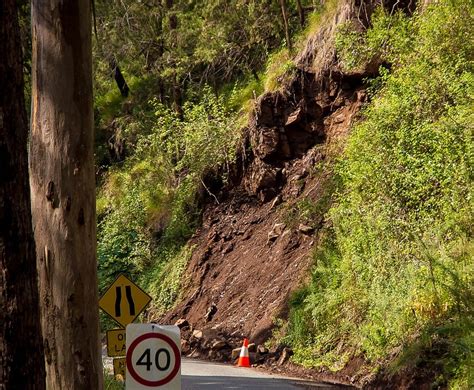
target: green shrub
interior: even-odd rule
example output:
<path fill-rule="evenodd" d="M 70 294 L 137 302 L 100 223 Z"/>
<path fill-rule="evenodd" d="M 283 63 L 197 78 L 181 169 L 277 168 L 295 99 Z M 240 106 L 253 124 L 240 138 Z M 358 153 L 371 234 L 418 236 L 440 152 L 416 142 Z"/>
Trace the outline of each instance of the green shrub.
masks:
<path fill-rule="evenodd" d="M 374 58 L 384 61 L 391 64 L 398 65 L 403 57 L 413 49 L 415 26 L 413 26 L 413 19 L 408 17 L 404 12 L 398 11 L 392 15 L 385 9 L 380 7 L 375 10 L 371 20 L 372 26 L 366 31 L 361 31 L 357 27 L 356 22 L 349 22 L 342 24 L 338 27 L 338 32 L 335 43 L 337 52 L 344 68 L 351 70 L 359 70 Z"/>
<path fill-rule="evenodd" d="M 122 166 L 111 169 L 107 175 L 98 197 L 99 212 L 98 237 L 98 251 L 100 290 L 104 290 L 119 273 L 125 273 L 147 290 L 153 296 L 153 306 L 156 311 L 163 311 L 170 308 L 178 299 L 182 274 L 192 251 L 185 243 L 192 233 L 199 216 L 196 199 L 207 175 L 221 176 L 221 180 L 226 180 L 226 169 L 233 160 L 239 133 L 233 124 L 234 115 L 224 106 L 223 101 L 206 88 L 200 103 L 185 103 L 182 119 L 173 111 L 153 100 L 150 104 L 154 108 L 155 124 L 148 133 L 138 137 L 133 155 L 128 158 Z"/>
<path fill-rule="evenodd" d="M 339 45 L 346 48 L 339 53 L 347 64 L 354 66 L 354 56 L 362 50 L 362 59 L 368 61 L 374 54 L 393 64 L 393 73 L 383 72 L 383 80 L 363 115 L 363 120 L 355 126 L 337 171 L 342 181 L 342 188 L 328 215 L 334 228 L 333 240 L 325 241 L 324 247 L 317 255 L 312 281 L 306 289 L 304 304 L 295 305 L 294 310 L 311 314 L 312 343 L 296 348 L 295 360 L 313 366 L 325 361 L 334 368 L 334 357 L 344 351 L 361 355 L 373 362 L 380 362 L 401 346 L 400 362 L 406 352 L 412 356 L 404 361 L 428 360 L 437 350 L 443 353 L 436 363 L 443 370 L 437 383 L 465 383 L 472 378 L 474 318 L 473 205 L 474 150 L 473 135 L 474 112 L 473 39 L 474 12 L 472 2 L 465 0 L 445 0 L 435 4 L 409 18 L 400 14 L 390 16 L 380 11 L 376 13 L 370 30 L 363 35 L 340 36 Z M 291 337 L 298 347 L 298 314 L 288 329 L 296 329 Z M 347 41 L 354 45 L 347 49 Z"/>

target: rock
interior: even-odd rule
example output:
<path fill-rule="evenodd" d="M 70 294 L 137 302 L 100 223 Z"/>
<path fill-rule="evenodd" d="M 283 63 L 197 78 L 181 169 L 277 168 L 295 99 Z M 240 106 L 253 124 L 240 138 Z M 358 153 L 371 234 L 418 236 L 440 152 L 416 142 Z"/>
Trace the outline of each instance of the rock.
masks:
<path fill-rule="evenodd" d="M 253 352 L 249 352 L 249 359 L 251 364 L 254 364 L 257 360 L 257 353 Z"/>
<path fill-rule="evenodd" d="M 232 350 L 231 358 L 233 362 L 235 360 L 240 356 L 241 348 L 236 348 Z"/>
<path fill-rule="evenodd" d="M 190 349 L 190 345 L 188 341 L 183 339 L 182 338 L 180 342 L 181 346 L 181 350 L 183 354 L 185 354 L 189 353 Z"/>
<path fill-rule="evenodd" d="M 242 339 L 244 337 L 241 330 L 240 331 L 239 329 L 234 331 L 229 335 L 232 337 L 236 337 L 240 339 Z"/>
<path fill-rule="evenodd" d="M 273 227 L 271 231 L 268 233 L 268 237 L 267 242 L 268 243 L 275 241 L 283 232 L 286 226 L 284 223 L 276 223 Z"/>
<path fill-rule="evenodd" d="M 209 307 L 204 317 L 205 318 L 207 322 L 211 321 L 213 317 L 217 311 L 217 307 L 215 303 L 212 303 Z"/>
<path fill-rule="evenodd" d="M 258 365 L 266 363 L 265 362 L 266 355 L 261 355 L 257 352 L 255 355 L 255 359 L 254 363 Z"/>
<path fill-rule="evenodd" d="M 274 200 L 273 200 L 271 204 L 270 209 L 272 209 L 279 205 L 279 203 L 280 205 L 282 201 L 282 197 L 281 195 L 277 195 Z"/>
<path fill-rule="evenodd" d="M 206 250 L 203 253 L 198 263 L 199 265 L 200 266 L 201 266 L 209 259 L 212 254 L 212 249 L 209 245 Z"/>
<path fill-rule="evenodd" d="M 273 127 L 269 128 L 263 126 L 256 129 L 256 131 L 252 133 L 253 137 L 252 141 L 252 146 L 254 149 L 256 155 L 263 160 L 270 160 L 278 151 L 278 146 L 280 139 L 280 133 L 277 127 Z"/>
<path fill-rule="evenodd" d="M 283 131 L 280 135 L 279 153 L 281 158 L 286 159 L 290 158 L 292 155 L 291 151 L 291 147 L 290 147 L 287 135 L 285 134 L 283 129 Z"/>
<path fill-rule="evenodd" d="M 248 351 L 251 352 L 257 352 L 256 344 L 254 343 L 250 343 L 248 346 Z"/>
<path fill-rule="evenodd" d="M 289 360 L 289 359 L 293 354 L 293 352 L 291 348 L 285 347 L 282 351 L 280 357 L 278 361 L 278 365 L 282 365 Z"/>
<path fill-rule="evenodd" d="M 197 350 L 193 350 L 189 355 L 186 356 L 189 358 L 198 358 L 202 355 Z"/>
<path fill-rule="evenodd" d="M 304 224 L 300 224 L 298 228 L 298 230 L 304 234 L 308 234 L 308 235 L 313 233 L 314 232 L 314 228 L 310 226 Z"/>
<path fill-rule="evenodd" d="M 298 107 L 294 112 L 289 115 L 287 120 L 285 124 L 285 126 L 288 126 L 294 123 L 301 121 L 303 114 L 301 107 Z"/>
<path fill-rule="evenodd" d="M 269 352 L 268 348 L 267 348 L 263 345 L 258 345 L 257 350 L 258 353 L 262 355 L 268 354 Z"/>
<path fill-rule="evenodd" d="M 182 318 L 176 321 L 174 325 L 180 327 L 178 328 L 182 329 L 186 327 L 189 327 L 189 323 L 186 319 Z"/>
<path fill-rule="evenodd" d="M 214 342 L 211 347 L 212 350 L 216 350 L 217 351 L 225 348 L 229 346 L 228 345 L 226 341 L 220 340 L 218 340 Z"/>
<path fill-rule="evenodd" d="M 262 202 L 266 202 L 275 197 L 278 192 L 278 188 L 280 187 L 281 175 L 281 169 L 277 168 L 258 159 L 256 159 L 252 164 L 244 180 L 244 185 L 247 191 L 252 194 L 258 195 L 258 196 Z"/>
<path fill-rule="evenodd" d="M 275 366 L 276 364 L 276 360 L 274 356 L 272 356 L 266 359 L 266 364 L 270 366 Z"/>
<path fill-rule="evenodd" d="M 209 350 L 208 353 L 208 358 L 212 360 L 216 358 L 216 351 L 213 350 Z"/>
<path fill-rule="evenodd" d="M 365 90 L 361 90 L 357 91 L 357 101 L 361 102 L 365 102 L 367 97 L 367 94 Z"/>
<path fill-rule="evenodd" d="M 263 220 L 264 219 L 260 216 L 256 216 L 252 218 L 249 223 L 252 225 L 260 224 Z"/>
<path fill-rule="evenodd" d="M 339 124 L 345 121 L 346 117 L 347 116 L 345 112 L 343 112 L 339 114 L 333 116 L 333 123 L 335 124 Z"/>
<path fill-rule="evenodd" d="M 280 235 L 273 233 L 275 232 L 271 231 L 268 233 L 267 244 L 270 243 L 274 242 L 278 237 Z"/>
<path fill-rule="evenodd" d="M 248 228 L 244 233 L 242 237 L 242 240 L 247 240 L 251 238 L 253 231 L 252 229 Z"/>
<path fill-rule="evenodd" d="M 201 330 L 197 330 L 197 329 L 193 331 L 192 336 L 198 339 L 202 339 L 203 335 L 203 332 Z"/>
<path fill-rule="evenodd" d="M 218 232 L 215 229 L 211 229 L 209 232 L 207 237 L 208 241 L 213 242 L 217 242 L 219 240 L 220 236 Z"/>
<path fill-rule="evenodd" d="M 232 244 L 231 242 L 227 244 L 222 251 L 223 256 L 224 255 L 230 252 L 231 252 L 234 248 L 233 242 Z"/>

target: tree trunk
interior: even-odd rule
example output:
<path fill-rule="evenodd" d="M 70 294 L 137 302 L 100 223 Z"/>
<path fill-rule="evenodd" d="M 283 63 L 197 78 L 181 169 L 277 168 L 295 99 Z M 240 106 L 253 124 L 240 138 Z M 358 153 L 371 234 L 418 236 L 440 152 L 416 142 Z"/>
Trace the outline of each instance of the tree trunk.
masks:
<path fill-rule="evenodd" d="M 288 16 L 286 4 L 285 0 L 280 0 L 281 11 L 284 24 L 285 31 L 286 41 L 287 46 L 290 53 L 292 52 L 292 45 L 289 30 Z"/>
<path fill-rule="evenodd" d="M 97 288 L 95 190 L 93 148 L 92 67 L 91 40 L 91 2 L 79 0 L 33 0 L 32 9 L 33 55 L 32 116 L 32 130 L 30 156 L 32 200 L 32 211 L 38 263 L 43 335 L 45 342 L 47 385 L 49 390 L 102 389 L 102 383 L 98 321 L 98 295 Z"/>
<path fill-rule="evenodd" d="M 21 43 L 17 15 L 16 0 L 1 0 L 0 5 L 0 169 L 0 390 L 13 389 L 40 390 L 45 389 L 44 355 L 41 335 L 36 260 L 30 209 L 30 192 L 28 182 L 28 168 L 27 145 L 28 127 L 24 99 L 24 90 Z"/>
<path fill-rule="evenodd" d="M 296 1 L 298 13 L 301 27 L 303 28 L 305 23 L 305 14 L 304 9 L 301 3 L 301 0 L 298 0 Z"/>
<path fill-rule="evenodd" d="M 182 92 L 181 83 L 175 71 L 171 77 L 172 81 L 171 91 L 172 93 L 172 108 L 177 114 L 179 118 L 183 119 L 182 96 Z M 176 35 L 177 34 L 176 30 L 178 26 L 178 20 L 176 14 L 173 13 L 172 10 L 174 4 L 174 0 L 166 0 L 166 9 L 168 13 L 168 17 L 169 27 L 171 38 L 171 45 L 172 49 L 175 45 Z"/>
<path fill-rule="evenodd" d="M 117 86 L 121 93 L 122 97 L 128 97 L 129 92 L 129 88 L 123 75 L 118 64 L 117 63 L 115 58 L 114 57 L 110 60 L 109 64 L 111 69 L 113 73 L 113 76 L 116 82 Z"/>

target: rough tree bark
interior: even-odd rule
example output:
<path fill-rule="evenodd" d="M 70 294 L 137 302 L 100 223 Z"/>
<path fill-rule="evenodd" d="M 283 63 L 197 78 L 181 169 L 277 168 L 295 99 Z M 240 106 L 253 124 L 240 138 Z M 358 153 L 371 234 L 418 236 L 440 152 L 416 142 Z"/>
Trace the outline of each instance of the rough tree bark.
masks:
<path fill-rule="evenodd" d="M 39 275 L 42 326 L 45 345 L 47 384 L 48 390 L 81 389 L 102 389 L 102 370 L 100 358 L 96 261 L 96 244 L 95 191 L 93 148 L 92 67 L 91 50 L 91 2 L 80 0 L 33 0 L 32 5 L 33 74 L 32 93 L 32 133 L 30 147 L 30 158 L 33 219 Z"/>
<path fill-rule="evenodd" d="M 36 389 L 41 390 L 45 388 L 45 379 L 44 358 L 40 324 L 36 260 L 31 219 L 27 148 L 28 127 L 24 100 L 22 56 L 19 27 L 17 16 L 16 0 L 1 0 L 0 5 L 0 169 L 0 389 Z"/>

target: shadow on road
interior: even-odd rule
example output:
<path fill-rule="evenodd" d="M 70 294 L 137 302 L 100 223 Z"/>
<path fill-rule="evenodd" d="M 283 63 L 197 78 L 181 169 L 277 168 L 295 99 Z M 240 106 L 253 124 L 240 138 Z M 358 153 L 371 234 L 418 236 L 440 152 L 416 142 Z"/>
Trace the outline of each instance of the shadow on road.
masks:
<path fill-rule="evenodd" d="M 262 390 L 301 390 L 305 389 L 328 390 L 342 389 L 342 387 L 326 384 L 311 384 L 304 382 L 299 383 L 292 380 L 280 379 L 229 377 L 204 376 L 182 375 L 182 390 L 225 390 L 229 389 Z"/>

